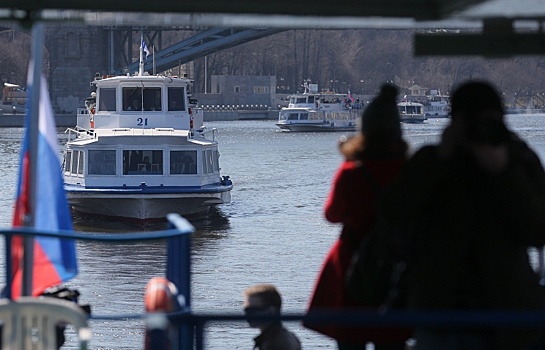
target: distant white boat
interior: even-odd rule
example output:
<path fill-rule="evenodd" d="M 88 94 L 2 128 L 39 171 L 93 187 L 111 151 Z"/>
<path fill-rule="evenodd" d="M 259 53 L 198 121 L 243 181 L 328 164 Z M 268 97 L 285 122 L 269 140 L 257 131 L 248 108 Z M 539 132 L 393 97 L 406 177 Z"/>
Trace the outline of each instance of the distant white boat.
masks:
<path fill-rule="evenodd" d="M 448 118 L 450 115 L 450 98 L 446 95 L 442 95 L 439 90 L 431 90 L 429 96 L 428 94 L 426 103 L 424 107 L 426 116 L 432 118 Z"/>
<path fill-rule="evenodd" d="M 327 93 L 319 93 L 317 84 L 305 84 L 303 93 L 290 96 L 288 106 L 281 109 L 279 113 L 279 118 L 276 124 L 282 131 L 300 132 L 355 131 L 358 117 L 361 113 L 361 107 L 355 104 L 353 98 L 347 94 Z"/>
<path fill-rule="evenodd" d="M 423 123 L 427 118 L 424 112 L 424 105 L 420 103 L 413 102 L 407 101 L 403 101 L 398 103 L 397 104 L 398 109 L 400 116 L 401 122 L 408 123 Z"/>
<path fill-rule="evenodd" d="M 28 95 L 28 92 L 19 85 L 5 82 L 3 87 L 2 94 L 2 99 L 0 102 L 0 108 L 1 114 L 17 114 L 26 115 L 26 103 Z"/>
<path fill-rule="evenodd" d="M 208 130 L 204 127 L 202 110 L 190 104 L 188 91 L 192 80 L 171 76 L 148 75 L 141 72 L 134 75 L 96 77 L 92 83 L 96 88 L 96 93 L 87 99 L 85 110 L 79 109 L 77 127 L 68 130 L 69 136 L 64 156 L 64 175 L 65 187 L 70 204 L 75 211 L 135 220 L 141 222 L 164 220 L 168 213 L 177 213 L 184 216 L 192 216 L 206 214 L 211 206 L 229 202 L 232 183 L 229 177 L 220 175 L 218 143 L 214 138 L 215 130 Z"/>

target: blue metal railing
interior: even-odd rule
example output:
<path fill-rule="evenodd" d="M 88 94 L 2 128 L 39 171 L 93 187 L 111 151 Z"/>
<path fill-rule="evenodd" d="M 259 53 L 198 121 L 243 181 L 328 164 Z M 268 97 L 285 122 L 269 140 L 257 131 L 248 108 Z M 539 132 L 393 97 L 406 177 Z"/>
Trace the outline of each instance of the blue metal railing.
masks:
<path fill-rule="evenodd" d="M 153 342 L 163 343 L 169 330 L 172 350 L 190 349 L 205 350 L 205 333 L 207 324 L 222 322 L 246 322 L 246 317 L 242 314 L 201 313 L 197 315 L 191 311 L 190 278 L 191 243 L 190 234 L 194 232 L 194 227 L 179 215 L 171 214 L 167 217 L 171 226 L 167 230 L 147 232 L 106 234 L 102 233 L 82 233 L 71 231 L 43 232 L 28 228 L 0 230 L 0 234 L 6 235 L 6 258 L 10 249 L 8 242 L 13 235 L 22 235 L 56 237 L 87 241 L 96 241 L 117 243 L 156 240 L 167 240 L 167 250 L 166 277 L 175 284 L 185 301 L 185 305 L 181 305 L 181 310 L 162 315 L 170 321 L 170 329 L 164 329 L 151 335 L 151 349 L 155 348 Z M 345 310 L 314 312 L 310 314 L 286 314 L 275 318 L 288 322 L 301 322 L 328 325 L 356 326 L 373 328 L 378 327 L 390 327 L 413 328 L 419 326 L 441 328 L 506 328 L 545 329 L 545 309 L 540 311 L 517 311 L 511 310 L 477 311 L 436 310 L 423 312 L 391 310 L 387 312 Z M 125 321 L 129 319 L 146 319 L 150 314 L 119 314 L 106 316 L 92 315 L 91 320 Z M 258 317 L 264 320 L 276 319 L 270 316 Z M 6 277 L 10 271 L 6 268 Z M 9 288 L 9 277 L 7 281 Z"/>
<path fill-rule="evenodd" d="M 185 310 L 190 310 L 190 255 L 191 251 L 190 244 L 190 234 L 194 232 L 194 228 L 187 220 L 176 214 L 168 214 L 167 218 L 169 222 L 169 229 L 160 231 L 106 234 L 102 233 L 82 233 L 74 231 L 61 230 L 55 231 L 39 231 L 32 228 L 24 227 L 0 230 L 0 234 L 6 237 L 5 249 L 6 265 L 5 275 L 6 279 L 5 289 L 11 290 L 11 265 L 10 261 L 11 251 L 11 237 L 16 236 L 39 236 L 88 241 L 95 241 L 116 243 L 157 240 L 166 240 L 167 249 L 166 278 L 175 284 L 180 294 L 185 297 Z M 171 349 L 191 349 L 193 345 L 192 329 L 187 323 L 179 322 L 175 326 L 178 337 L 176 341 L 177 345 Z M 117 315 L 109 318 L 113 320 L 120 320 L 145 318 L 145 315 Z M 103 316 L 96 319 L 103 319 Z"/>

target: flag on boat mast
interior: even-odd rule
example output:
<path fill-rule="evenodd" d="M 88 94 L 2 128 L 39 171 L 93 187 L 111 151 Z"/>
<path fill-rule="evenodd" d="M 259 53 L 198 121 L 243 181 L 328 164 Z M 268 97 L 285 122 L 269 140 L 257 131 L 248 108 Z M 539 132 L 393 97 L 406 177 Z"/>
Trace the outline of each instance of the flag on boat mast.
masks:
<path fill-rule="evenodd" d="M 347 96 L 353 104 L 354 100 L 355 101 L 354 97 L 352 95 L 350 90 L 348 90 L 348 92 Z"/>
<path fill-rule="evenodd" d="M 144 40 L 142 38 L 142 50 L 146 53 L 146 57 L 147 59 L 150 54 L 150 51 L 147 46 Z"/>
<path fill-rule="evenodd" d="M 46 81 L 41 72 L 36 75 L 34 64 L 37 60 L 43 60 L 39 54 L 31 61 L 27 86 L 31 97 L 27 102 L 27 114 L 25 120 L 25 132 L 21 152 L 19 174 L 13 220 L 13 227 L 28 227 L 43 231 L 72 230 L 72 221 L 63 183 L 59 154 L 59 146 L 54 117 Z M 25 294 L 25 288 L 33 297 L 41 294 L 45 289 L 55 286 L 76 276 L 78 272 L 75 244 L 74 240 L 37 236 L 30 240 L 30 244 L 24 244 L 28 237 L 14 236 L 11 242 L 11 299 Z M 26 276 L 28 269 L 27 265 L 31 265 L 30 280 Z M 30 101 L 37 96 L 39 103 Z M 34 89 L 40 89 L 37 93 Z"/>

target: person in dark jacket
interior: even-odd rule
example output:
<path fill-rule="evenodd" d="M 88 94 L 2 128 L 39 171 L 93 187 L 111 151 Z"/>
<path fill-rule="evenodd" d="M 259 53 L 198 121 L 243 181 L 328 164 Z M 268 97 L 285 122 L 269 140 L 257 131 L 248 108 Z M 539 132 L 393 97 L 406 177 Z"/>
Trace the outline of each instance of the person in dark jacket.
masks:
<path fill-rule="evenodd" d="M 299 340 L 295 335 L 284 327 L 280 320 L 274 320 L 274 317 L 280 317 L 282 300 L 280 294 L 275 286 L 270 284 L 259 284 L 248 288 L 244 292 L 245 299 L 244 304 L 244 310 L 250 326 L 261 330 L 261 334 L 254 339 L 255 344 L 254 349 L 263 350 L 301 350 L 301 345 Z M 273 320 L 260 320 L 255 316 L 268 316 L 273 318 Z"/>
<path fill-rule="evenodd" d="M 308 309 L 309 316 L 322 311 L 339 311 L 376 310 L 379 305 L 363 305 L 352 297 L 345 287 L 346 274 L 355 251 L 364 237 L 368 235 L 377 220 L 377 203 L 375 184 L 382 190 L 395 180 L 407 159 L 408 144 L 403 140 L 396 100 L 398 94 L 397 87 L 386 83 L 381 88 L 380 94 L 364 110 L 360 124 L 361 132 L 347 141 L 340 144 L 340 150 L 345 159 L 335 174 L 331 191 L 325 205 L 324 215 L 328 221 L 342 224 L 341 234 L 328 253 L 318 277 Z M 348 327 L 341 325 L 324 325 L 305 322 L 305 327 L 315 330 L 336 340 L 340 350 L 365 349 L 367 342 L 374 342 L 376 350 L 387 349 L 403 349 L 410 334 L 408 330 L 388 328 L 374 328 Z M 374 180 L 370 181 L 362 167 L 366 169 Z"/>
<path fill-rule="evenodd" d="M 545 244 L 545 173 L 538 157 L 516 134 L 508 129 L 504 119 L 503 104 L 497 91 L 487 82 L 471 81 L 460 85 L 451 96 L 451 121 L 444 131 L 439 145 L 423 146 L 410 160 L 396 183 L 392 186 L 384 202 L 384 208 L 389 221 L 403 229 L 410 238 L 410 255 L 407 272 L 408 290 L 408 309 L 422 311 L 438 310 L 507 311 L 545 310 L 544 294 L 537 275 L 530 265 L 527 250 L 530 246 L 540 247 Z M 418 327 L 414 333 L 417 350 L 440 349 L 477 349 L 512 350 L 525 349 L 544 335 L 544 329 L 469 329 Z"/>

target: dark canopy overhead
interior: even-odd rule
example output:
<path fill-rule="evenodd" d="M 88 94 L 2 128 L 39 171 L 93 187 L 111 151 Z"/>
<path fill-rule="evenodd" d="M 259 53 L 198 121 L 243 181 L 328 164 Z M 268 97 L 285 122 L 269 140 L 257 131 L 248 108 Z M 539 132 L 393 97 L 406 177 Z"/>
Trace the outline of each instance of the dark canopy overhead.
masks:
<path fill-rule="evenodd" d="M 245 0 L 116 0 L 94 0 L 90 1 L 72 0 L 2 0 L 0 4 L 0 19 L 17 20 L 26 23 L 41 19 L 52 21 L 75 21 L 93 25 L 123 25 L 147 27 L 154 26 L 236 27 L 330 28 L 406 28 L 419 30 L 415 37 L 415 55 L 478 55 L 497 56 L 545 54 L 545 36 L 542 28 L 545 17 L 545 1 L 541 0 L 325 0 L 285 0 L 267 1 Z"/>
<path fill-rule="evenodd" d="M 326 0 L 322 1 L 310 0 L 281 0 L 271 1 L 237 0 L 228 1 L 222 0 L 133 0 L 129 1 L 125 0 L 94 0 L 90 1 L 70 0 L 3 0 L 0 6 L 7 9 L 16 9 L 31 12 L 42 10 L 74 10 L 120 12 L 132 11 L 145 13 L 149 12 L 160 13 L 205 13 L 291 15 L 302 16 L 343 16 L 366 17 L 370 16 L 391 17 L 407 17 L 425 20 L 441 19 L 466 7 L 484 1 L 482 0 Z"/>

